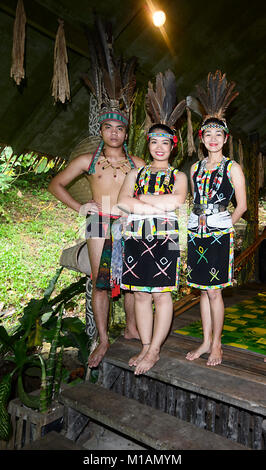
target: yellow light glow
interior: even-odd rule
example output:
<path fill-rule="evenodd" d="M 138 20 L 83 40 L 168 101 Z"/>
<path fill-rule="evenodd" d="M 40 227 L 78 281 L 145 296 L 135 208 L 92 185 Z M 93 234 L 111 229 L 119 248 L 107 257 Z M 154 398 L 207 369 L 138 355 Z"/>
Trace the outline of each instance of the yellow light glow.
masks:
<path fill-rule="evenodd" d="M 154 25 L 157 27 L 162 27 L 166 20 L 166 16 L 164 12 L 162 11 L 155 11 L 152 16 Z"/>

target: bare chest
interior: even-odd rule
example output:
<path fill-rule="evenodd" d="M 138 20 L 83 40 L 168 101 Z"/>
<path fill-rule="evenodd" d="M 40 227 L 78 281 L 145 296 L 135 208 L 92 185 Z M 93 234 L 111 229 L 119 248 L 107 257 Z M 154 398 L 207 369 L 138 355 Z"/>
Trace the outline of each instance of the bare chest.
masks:
<path fill-rule="evenodd" d="M 122 171 L 121 168 L 109 165 L 105 167 L 97 164 L 95 170 L 96 170 L 94 174 L 89 176 L 89 180 L 91 185 L 92 192 L 96 194 L 108 194 L 112 197 L 113 196 L 117 197 L 117 196 L 124 181 L 126 175 L 129 170 L 130 172 L 130 167 L 125 170 L 127 171 Z"/>

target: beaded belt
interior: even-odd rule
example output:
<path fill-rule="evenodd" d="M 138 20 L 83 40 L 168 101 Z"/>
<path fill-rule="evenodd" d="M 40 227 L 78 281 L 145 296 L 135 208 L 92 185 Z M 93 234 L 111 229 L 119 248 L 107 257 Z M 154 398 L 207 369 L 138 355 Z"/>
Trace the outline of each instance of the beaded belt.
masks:
<path fill-rule="evenodd" d="M 220 212 L 222 212 L 226 210 L 226 207 L 221 204 L 214 204 L 211 203 L 207 204 L 194 204 L 192 211 L 195 215 L 203 215 L 203 214 L 207 215 L 214 214 Z"/>

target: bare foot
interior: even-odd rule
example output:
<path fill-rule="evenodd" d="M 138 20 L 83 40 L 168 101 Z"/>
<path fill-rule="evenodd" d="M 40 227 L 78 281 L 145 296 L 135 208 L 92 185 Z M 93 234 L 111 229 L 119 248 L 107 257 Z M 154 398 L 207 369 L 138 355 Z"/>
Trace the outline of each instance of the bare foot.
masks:
<path fill-rule="evenodd" d="M 145 345 L 144 344 L 140 353 L 136 355 L 131 358 L 130 357 L 129 363 L 128 361 L 129 366 L 137 366 L 139 362 L 143 359 L 147 352 L 149 348 L 149 344 Z"/>
<path fill-rule="evenodd" d="M 138 331 L 136 328 L 137 327 L 129 327 L 127 325 L 124 331 L 124 335 L 125 339 L 140 339 Z"/>
<path fill-rule="evenodd" d="M 264 359 L 264 362 L 266 362 L 266 356 Z"/>
<path fill-rule="evenodd" d="M 212 346 L 211 353 L 206 364 L 210 366 L 215 366 L 221 364 L 222 360 L 222 354 L 223 354 L 221 346 Z"/>
<path fill-rule="evenodd" d="M 107 351 L 110 345 L 109 342 L 105 342 L 107 343 L 100 343 L 92 353 L 89 357 L 88 362 L 88 367 L 92 368 L 93 367 L 97 367 L 103 358 Z"/>
<path fill-rule="evenodd" d="M 187 353 L 186 358 L 188 360 L 194 360 L 200 357 L 202 354 L 209 353 L 211 352 L 210 347 L 210 343 L 203 343 L 199 346 L 200 347 L 196 349 Z"/>
<path fill-rule="evenodd" d="M 159 353 L 160 352 L 149 350 L 142 360 L 139 362 L 135 370 L 135 375 L 138 375 L 143 374 L 152 368 L 159 359 L 160 358 Z"/>

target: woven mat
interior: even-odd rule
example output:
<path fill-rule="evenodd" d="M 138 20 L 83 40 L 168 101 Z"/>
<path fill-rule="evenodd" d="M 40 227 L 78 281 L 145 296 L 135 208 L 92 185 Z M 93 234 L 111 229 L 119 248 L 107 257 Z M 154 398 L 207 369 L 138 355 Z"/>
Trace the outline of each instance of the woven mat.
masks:
<path fill-rule="evenodd" d="M 223 332 L 222 337 L 222 344 L 251 351 L 261 354 L 266 355 L 266 292 L 263 292 L 248 300 L 246 300 L 225 309 L 225 315 Z M 173 333 L 202 338 L 202 325 L 200 320 L 180 329 L 172 331 Z"/>

